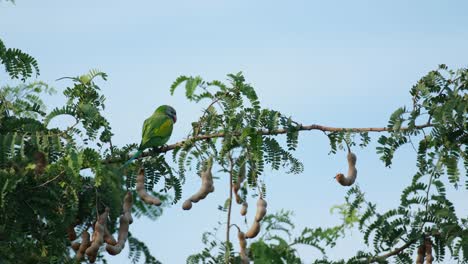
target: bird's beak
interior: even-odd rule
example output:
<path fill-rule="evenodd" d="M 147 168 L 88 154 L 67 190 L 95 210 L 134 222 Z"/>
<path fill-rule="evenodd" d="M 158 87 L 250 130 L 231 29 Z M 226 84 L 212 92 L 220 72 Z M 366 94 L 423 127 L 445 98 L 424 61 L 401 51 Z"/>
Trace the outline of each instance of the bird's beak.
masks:
<path fill-rule="evenodd" d="M 175 117 L 173 119 L 175 124 L 177 121 L 177 116 L 173 116 Z"/>

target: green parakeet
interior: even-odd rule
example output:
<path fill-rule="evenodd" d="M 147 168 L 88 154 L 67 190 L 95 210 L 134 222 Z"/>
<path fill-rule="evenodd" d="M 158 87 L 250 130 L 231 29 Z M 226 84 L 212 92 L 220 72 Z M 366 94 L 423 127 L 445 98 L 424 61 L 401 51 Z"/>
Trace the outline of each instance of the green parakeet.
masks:
<path fill-rule="evenodd" d="M 142 139 L 138 151 L 121 167 L 123 168 L 127 166 L 134 160 L 139 157 L 146 148 L 150 148 L 162 146 L 168 141 L 172 133 L 174 124 L 177 120 L 176 110 L 172 107 L 167 105 L 163 105 L 158 107 L 152 115 L 147 119 L 144 122 L 142 130 Z"/>

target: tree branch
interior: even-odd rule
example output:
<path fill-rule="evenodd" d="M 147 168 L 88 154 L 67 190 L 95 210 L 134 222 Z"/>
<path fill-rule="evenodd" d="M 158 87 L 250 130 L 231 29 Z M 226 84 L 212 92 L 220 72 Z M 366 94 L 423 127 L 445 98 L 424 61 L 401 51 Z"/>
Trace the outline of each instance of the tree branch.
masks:
<path fill-rule="evenodd" d="M 355 133 L 368 132 L 384 132 L 393 131 L 393 128 L 383 127 L 352 128 L 331 127 L 315 124 L 305 126 L 301 125 L 293 129 L 296 131 L 307 131 L 316 130 L 324 132 L 351 132 Z M 150 152 L 145 152 L 140 155 L 139 159 L 149 156 L 155 153 L 165 153 L 172 150 L 183 146 L 188 141 L 194 142 L 216 138 L 221 138 L 226 136 L 226 134 L 222 132 L 218 133 L 203 135 L 199 135 L 191 137 L 173 144 L 164 146 L 154 151 Z M 265 135 L 275 135 L 284 134 L 288 133 L 289 129 L 283 129 L 269 130 L 263 129 L 257 131 L 258 134 Z M 418 130 L 434 126 L 430 123 L 421 125 L 417 125 L 413 128 Z M 120 162 L 123 160 L 115 159 L 110 160 L 104 160 L 103 163 L 107 164 Z M 239 131 L 235 132 L 229 135 L 240 136 L 243 132 Z M 409 130 L 409 127 L 402 127 L 397 131 L 402 131 Z"/>
<path fill-rule="evenodd" d="M 418 240 L 414 239 L 409 241 L 402 246 L 398 248 L 383 255 L 379 256 L 371 257 L 373 258 L 369 259 L 368 263 L 378 262 L 386 259 L 392 256 L 397 255 L 409 247 Z"/>

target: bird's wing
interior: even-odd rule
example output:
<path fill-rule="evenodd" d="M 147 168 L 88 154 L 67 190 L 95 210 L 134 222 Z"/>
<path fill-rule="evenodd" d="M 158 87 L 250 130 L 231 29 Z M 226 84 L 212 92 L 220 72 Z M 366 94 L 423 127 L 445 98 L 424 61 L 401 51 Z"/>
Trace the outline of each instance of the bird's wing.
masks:
<path fill-rule="evenodd" d="M 172 132 L 173 126 L 173 120 L 164 114 L 155 114 L 144 121 L 142 132 L 142 138 L 141 147 L 145 148 L 149 147 L 153 147 L 160 146 L 166 143 L 170 136 Z"/>

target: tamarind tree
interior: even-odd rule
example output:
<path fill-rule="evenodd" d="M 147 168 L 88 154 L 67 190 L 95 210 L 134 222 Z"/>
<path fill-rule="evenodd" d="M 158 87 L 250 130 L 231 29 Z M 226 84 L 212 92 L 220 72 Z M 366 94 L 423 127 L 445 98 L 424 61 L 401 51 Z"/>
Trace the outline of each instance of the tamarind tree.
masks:
<path fill-rule="evenodd" d="M 159 263 L 144 243 L 131 235 L 132 214 L 156 219 L 161 216 L 163 206 L 176 206 L 186 193 L 182 188 L 190 168 L 201 174 L 201 188 L 183 203 L 182 208 L 187 211 L 214 191 L 212 167 L 219 167 L 219 180 L 230 186 L 223 209 L 227 220 L 215 229 L 226 231 L 221 241 L 212 231 L 204 234 L 205 250 L 188 257 L 188 263 L 302 263 L 295 246 L 301 244 L 316 248 L 325 255 L 314 263 L 412 263 L 414 258 L 419 263 L 454 259 L 463 263 L 468 262 L 468 216 L 456 216 L 454 204 L 445 196 L 447 183 L 464 192 L 468 189 L 468 124 L 468 69 L 450 70 L 444 65 L 424 76 L 411 88 L 412 106 L 399 108 L 391 116 L 387 126 L 378 128 L 343 128 L 304 124 L 278 111 L 262 107 L 254 88 L 247 83 L 242 73 L 228 74 L 228 83 L 204 80 L 200 77 L 180 76 L 170 87 L 171 95 L 184 89 L 186 99 L 204 106 L 203 114 L 192 123 L 192 128 L 185 139 L 145 152 L 133 163 L 122 171 L 121 166 L 138 147 L 134 142 L 120 147 L 112 144 L 112 127 L 104 116 L 105 98 L 97 84 L 98 79 L 106 80 L 107 74 L 96 70 L 80 76 L 62 78 L 70 84 L 63 92 L 67 100 L 63 106 L 47 111 L 40 96 L 54 91 L 42 82 L 25 83 L 34 74 L 39 74 L 38 64 L 34 58 L 16 49 L 7 49 L 0 39 L 0 60 L 9 78 L 21 80 L 17 86 L 2 85 L 0 96 L 0 257 L 1 263 L 72 263 L 78 261 L 106 261 L 106 254 L 118 255 L 124 246 L 129 246 L 131 262 L 137 263 L 143 254 L 145 263 Z M 324 228 L 305 228 L 296 238 L 290 235 L 294 227 L 288 211 L 267 214 L 268 188 L 262 178 L 267 165 L 274 170 L 285 168 L 292 174 L 303 172 L 303 163 L 293 153 L 300 143 L 298 135 L 310 130 L 321 130 L 329 139 L 331 153 L 348 146 L 349 175 L 337 175 L 338 184 L 353 186 L 347 190 L 344 204 L 337 208 L 344 217 L 341 225 Z M 398 207 L 384 212 L 365 197 L 364 191 L 354 183 L 357 171 L 356 156 L 350 151 L 355 147 L 367 148 L 373 132 L 385 132 L 378 139 L 377 153 L 386 166 L 390 166 L 396 151 L 405 144 L 414 144 L 417 149 L 417 170 L 410 185 L 403 190 Z M 358 251 L 351 259 L 329 260 L 325 250 L 335 245 L 355 223 L 359 228 L 370 251 Z M 242 205 L 241 213 L 251 225 L 249 230 L 242 230 L 238 224 L 232 222 L 233 202 Z M 71 116 L 75 122 L 67 128 L 51 128 L 50 122 L 61 115 Z M 238 237 L 230 237 L 231 228 L 237 228 Z M 159 183 L 165 186 L 156 192 L 152 189 Z M 277 137 L 284 134 L 286 139 L 284 145 Z M 257 206 L 249 205 L 253 197 Z"/>

